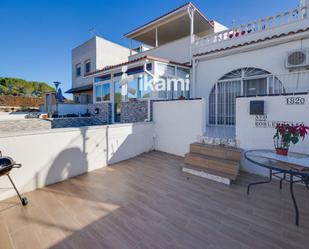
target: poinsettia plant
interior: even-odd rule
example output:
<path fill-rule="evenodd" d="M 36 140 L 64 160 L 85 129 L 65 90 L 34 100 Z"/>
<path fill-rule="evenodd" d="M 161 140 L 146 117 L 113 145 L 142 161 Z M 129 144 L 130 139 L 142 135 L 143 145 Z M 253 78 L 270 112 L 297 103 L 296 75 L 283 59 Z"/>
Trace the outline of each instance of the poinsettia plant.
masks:
<path fill-rule="evenodd" d="M 300 139 L 304 140 L 308 133 L 309 127 L 305 126 L 304 124 L 296 125 L 284 123 L 278 123 L 276 126 L 276 132 L 273 138 L 274 138 L 275 148 L 277 149 L 281 149 L 288 150 L 291 143 L 295 145 L 296 144 L 300 141 Z"/>

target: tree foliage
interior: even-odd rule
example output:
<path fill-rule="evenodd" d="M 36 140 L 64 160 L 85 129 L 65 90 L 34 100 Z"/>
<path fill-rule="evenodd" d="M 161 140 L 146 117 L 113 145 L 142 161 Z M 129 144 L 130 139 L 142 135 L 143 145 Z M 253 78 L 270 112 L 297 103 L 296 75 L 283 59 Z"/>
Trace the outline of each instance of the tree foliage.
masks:
<path fill-rule="evenodd" d="M 41 97 L 43 93 L 48 92 L 55 91 L 54 88 L 43 82 L 30 81 L 22 80 L 24 79 L 12 78 L 1 78 L 0 76 L 0 95 L 5 95 L 22 96 L 37 97 Z"/>

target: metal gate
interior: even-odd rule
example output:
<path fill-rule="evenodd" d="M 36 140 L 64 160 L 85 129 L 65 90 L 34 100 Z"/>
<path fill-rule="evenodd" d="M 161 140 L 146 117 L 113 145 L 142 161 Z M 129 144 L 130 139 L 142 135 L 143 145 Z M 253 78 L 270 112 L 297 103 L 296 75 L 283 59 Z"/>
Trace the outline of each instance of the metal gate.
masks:
<path fill-rule="evenodd" d="M 228 126 L 235 125 L 236 119 L 236 97 L 241 94 L 241 80 L 228 80 L 226 81 L 218 81 L 216 85 L 213 88 L 210 94 L 209 101 L 209 125 L 226 125 Z"/>

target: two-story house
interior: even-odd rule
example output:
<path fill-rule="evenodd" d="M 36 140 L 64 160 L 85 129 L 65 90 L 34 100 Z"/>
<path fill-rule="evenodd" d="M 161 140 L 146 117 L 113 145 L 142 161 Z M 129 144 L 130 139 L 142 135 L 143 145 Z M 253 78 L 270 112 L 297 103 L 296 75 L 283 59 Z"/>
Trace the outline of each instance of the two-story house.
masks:
<path fill-rule="evenodd" d="M 72 50 L 72 88 L 66 92 L 73 94 L 73 98 L 75 103 L 85 104 L 89 104 L 93 102 L 93 84 L 94 80 L 93 77 L 85 77 L 85 75 L 89 74 L 110 65 L 113 65 L 127 60 L 130 54 L 130 50 L 125 47 L 102 38 L 98 36 L 94 36 L 94 37 L 82 44 Z"/>

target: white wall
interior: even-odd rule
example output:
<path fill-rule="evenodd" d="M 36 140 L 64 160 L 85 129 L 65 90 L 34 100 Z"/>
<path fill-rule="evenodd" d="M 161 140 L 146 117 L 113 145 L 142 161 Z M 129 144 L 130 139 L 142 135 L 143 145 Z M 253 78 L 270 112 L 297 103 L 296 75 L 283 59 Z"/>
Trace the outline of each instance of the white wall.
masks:
<path fill-rule="evenodd" d="M 23 192 L 28 191 L 63 180 L 90 171 L 106 166 L 108 164 L 113 163 L 133 157 L 141 153 L 146 152 L 152 149 L 153 141 L 153 123 L 139 123 L 137 124 L 127 124 L 111 126 L 100 126 L 73 128 L 56 129 L 42 132 L 34 132 L 22 134 L 0 135 L 0 147 L 3 154 L 10 156 L 23 165 L 21 169 L 12 169 L 11 175 L 18 188 Z M 6 177 L 0 177 L 0 199 L 4 199 L 11 196 L 15 195 L 15 193 Z"/>
<path fill-rule="evenodd" d="M 146 56 L 152 56 L 181 63 L 185 63 L 190 62 L 190 37 L 186 37 L 163 45 L 146 51 L 142 53 L 136 54 L 129 57 L 129 61 L 134 59 L 139 58 Z"/>
<path fill-rule="evenodd" d="M 100 37 L 96 37 L 96 69 L 101 69 L 107 66 L 113 65 L 121 63 L 128 61 L 128 58 L 130 54 L 130 49 L 102 38 Z"/>
<path fill-rule="evenodd" d="M 216 21 L 213 21 L 214 27 L 214 33 L 217 33 L 228 29 L 229 28 L 220 23 Z"/>
<path fill-rule="evenodd" d="M 249 111 L 250 101 L 259 100 L 264 100 L 265 108 L 265 113 L 267 116 L 267 121 L 270 125 L 273 122 L 284 122 L 304 123 L 309 126 L 309 117 L 308 113 L 309 107 L 309 95 L 297 95 L 296 97 L 304 97 L 306 102 L 304 105 L 286 105 L 286 98 L 292 96 L 271 96 L 265 97 L 243 98 L 237 98 L 236 111 L 236 138 L 238 141 L 240 148 L 245 150 L 256 149 L 274 149 L 273 136 L 275 132 L 275 129 L 271 127 L 256 127 L 255 123 L 256 119 L 256 115 L 249 115 Z M 291 145 L 290 150 L 292 151 L 309 154 L 309 137 L 302 141 L 301 141 L 296 145 Z M 247 163 L 243 164 L 245 170 L 255 173 L 261 173 L 260 169 L 253 166 Z"/>
<path fill-rule="evenodd" d="M 267 116 L 267 121 L 281 122 L 286 121 L 286 122 L 303 123 L 309 124 L 309 115 L 307 115 L 309 108 L 309 95 L 295 95 L 295 97 L 301 97 L 305 98 L 306 102 L 304 105 L 286 105 L 286 98 L 293 97 L 289 95 L 287 96 L 273 96 L 259 97 L 237 98 L 236 111 L 236 137 L 239 142 L 240 147 L 243 149 L 273 149 L 273 136 L 275 132 L 274 128 L 263 128 L 255 126 L 256 115 L 249 115 L 250 101 L 263 100 L 265 105 L 265 113 Z M 291 146 L 291 151 L 306 153 L 309 153 L 309 137 L 303 142 L 301 142 L 295 146 Z"/>
<path fill-rule="evenodd" d="M 153 116 L 155 139 L 155 149 L 161 151 L 177 155 L 182 156 L 189 152 L 189 145 L 192 143 L 197 141 L 198 137 L 204 135 L 205 123 L 205 99 L 200 100 L 192 100 L 170 101 L 154 102 L 153 107 Z"/>
<path fill-rule="evenodd" d="M 78 104 L 58 104 L 58 111 L 59 115 L 65 115 L 74 113 L 75 114 L 85 114 L 87 111 L 88 105 Z"/>
<path fill-rule="evenodd" d="M 0 112 L 0 120 L 24 120 L 26 115 L 30 112 Z"/>

